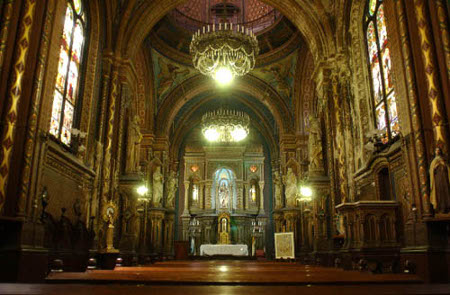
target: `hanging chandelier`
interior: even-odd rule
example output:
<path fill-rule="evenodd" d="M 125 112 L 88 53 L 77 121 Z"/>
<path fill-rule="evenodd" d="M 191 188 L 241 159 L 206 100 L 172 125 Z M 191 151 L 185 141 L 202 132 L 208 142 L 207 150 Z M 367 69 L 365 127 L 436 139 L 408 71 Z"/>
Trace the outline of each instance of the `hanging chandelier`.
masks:
<path fill-rule="evenodd" d="M 233 23 L 219 23 L 218 25 L 214 24 L 205 26 L 194 33 L 190 47 L 190 51 L 193 57 L 193 66 L 203 74 L 214 78 L 221 84 L 228 84 L 236 76 L 242 76 L 246 74 L 254 68 L 259 50 L 257 39 L 255 34 L 249 29 L 241 25 L 233 25 Z"/>
<path fill-rule="evenodd" d="M 249 128 L 250 118 L 246 113 L 239 111 L 223 109 L 218 109 L 207 113 L 203 115 L 201 124 L 202 132 L 207 140 L 213 142 L 238 142 L 246 138 L 249 133 Z"/>

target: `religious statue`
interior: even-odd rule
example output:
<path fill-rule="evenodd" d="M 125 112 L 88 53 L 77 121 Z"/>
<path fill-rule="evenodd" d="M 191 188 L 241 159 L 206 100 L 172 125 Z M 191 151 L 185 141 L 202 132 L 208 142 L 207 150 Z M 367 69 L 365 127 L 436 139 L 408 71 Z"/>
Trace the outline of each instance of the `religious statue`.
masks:
<path fill-rule="evenodd" d="M 431 163 L 430 168 L 431 203 L 433 204 L 434 209 L 436 213 L 450 213 L 450 167 L 442 156 L 442 152 L 440 148 L 436 148 L 436 152 L 435 157 Z"/>
<path fill-rule="evenodd" d="M 229 191 L 228 187 L 226 183 L 227 182 L 222 182 L 219 188 L 219 193 L 218 193 L 220 205 L 220 208 L 226 208 L 228 207 Z"/>
<path fill-rule="evenodd" d="M 167 199 L 166 206 L 169 208 L 174 208 L 175 206 L 175 195 L 178 184 L 178 180 L 176 176 L 175 171 L 171 171 L 169 177 L 167 187 L 168 192 L 167 193 Z"/>
<path fill-rule="evenodd" d="M 226 232 L 228 231 L 227 228 L 227 220 L 226 218 L 222 218 L 221 223 L 221 230 L 222 232 Z"/>
<path fill-rule="evenodd" d="M 156 208 L 156 206 L 161 206 L 161 202 L 163 194 L 163 176 L 161 172 L 161 168 L 159 165 L 154 172 L 153 175 L 153 204 Z"/>
<path fill-rule="evenodd" d="M 276 171 L 274 173 L 274 186 L 275 190 L 274 194 L 275 198 L 275 209 L 281 209 L 282 207 L 282 184 L 280 176 L 280 172 Z"/>
<path fill-rule="evenodd" d="M 309 175 L 319 174 L 323 174 L 323 162 L 322 145 L 320 124 L 318 118 L 310 114 L 309 119 L 310 128 L 309 135 L 308 149 L 310 162 L 309 167 Z"/>
<path fill-rule="evenodd" d="M 295 207 L 296 203 L 297 189 L 297 178 L 293 171 L 292 172 L 292 168 L 288 168 L 287 175 L 286 175 L 284 180 L 285 188 L 285 193 L 286 203 L 288 207 Z"/>
<path fill-rule="evenodd" d="M 139 145 L 142 140 L 142 135 L 140 131 L 140 123 L 139 116 L 135 115 L 132 120 L 130 119 L 128 130 L 127 152 L 126 171 L 129 172 L 136 172 L 139 165 L 140 157 L 140 153 L 139 155 L 140 149 Z"/>

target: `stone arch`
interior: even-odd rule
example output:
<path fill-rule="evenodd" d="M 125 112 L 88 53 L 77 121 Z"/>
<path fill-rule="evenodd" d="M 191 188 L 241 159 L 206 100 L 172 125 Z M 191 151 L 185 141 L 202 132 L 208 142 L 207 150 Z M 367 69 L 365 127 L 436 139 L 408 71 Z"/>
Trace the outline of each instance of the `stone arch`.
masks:
<path fill-rule="evenodd" d="M 216 86 L 212 83 L 203 83 L 208 78 L 201 75 L 198 75 L 189 79 L 178 86 L 169 94 L 162 104 L 156 115 L 159 120 L 154 132 L 159 136 L 167 136 L 170 127 L 177 113 L 186 102 L 205 91 L 216 91 Z M 247 78 L 237 80 L 232 89 L 243 92 L 260 100 L 272 113 L 281 133 L 287 133 L 291 131 L 293 127 L 292 121 L 293 121 L 291 112 L 282 98 L 278 95 L 274 89 L 262 81 L 254 77 L 245 77 Z"/>
<path fill-rule="evenodd" d="M 185 138 L 190 132 L 194 128 L 199 124 L 200 124 L 201 118 L 191 115 L 202 105 L 209 102 L 212 98 L 210 96 L 199 101 L 196 105 L 192 107 L 190 112 L 183 117 L 187 118 L 179 124 L 181 128 L 177 128 L 174 133 L 170 138 L 171 145 L 170 152 L 170 156 L 174 158 L 178 158 L 181 151 L 178 147 L 181 146 Z M 254 110 L 255 114 L 257 117 L 252 124 L 266 141 L 268 147 L 268 151 L 273 159 L 278 153 L 278 141 L 276 137 L 273 133 L 270 125 L 267 121 L 263 114 L 256 110 Z"/>

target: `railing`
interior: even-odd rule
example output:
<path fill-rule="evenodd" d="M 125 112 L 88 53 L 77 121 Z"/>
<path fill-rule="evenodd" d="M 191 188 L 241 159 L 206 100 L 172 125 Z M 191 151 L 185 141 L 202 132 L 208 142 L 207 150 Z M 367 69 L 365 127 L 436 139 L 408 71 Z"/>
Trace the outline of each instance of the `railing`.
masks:
<path fill-rule="evenodd" d="M 235 25 L 238 24 L 247 28 L 252 29 L 253 33 L 259 32 L 276 23 L 280 19 L 282 18 L 282 14 L 274 9 L 266 14 L 256 19 L 252 20 L 248 22 L 239 22 L 240 16 L 235 16 L 227 20 Z M 182 26 L 189 31 L 194 32 L 206 25 L 218 24 L 221 19 L 213 17 L 209 22 L 205 22 L 198 20 L 186 15 L 182 12 L 177 9 L 173 9 L 168 15 L 177 23 Z"/>

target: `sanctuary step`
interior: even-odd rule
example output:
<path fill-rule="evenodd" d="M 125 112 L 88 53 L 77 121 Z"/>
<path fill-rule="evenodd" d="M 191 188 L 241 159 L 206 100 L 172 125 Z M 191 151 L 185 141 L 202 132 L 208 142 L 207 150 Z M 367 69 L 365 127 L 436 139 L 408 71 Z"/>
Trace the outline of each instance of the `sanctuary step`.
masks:
<path fill-rule="evenodd" d="M 175 284 L 202 285 L 307 285 L 311 284 L 318 285 L 325 285 L 329 284 L 342 285 L 369 284 L 417 284 L 423 282 L 418 276 L 407 274 L 383 274 L 373 275 L 365 272 L 353 271 L 345 271 L 341 269 L 312 266 L 283 262 L 235 261 L 222 261 L 212 260 L 210 261 L 181 261 L 159 262 L 149 266 L 127 267 L 117 267 L 113 270 L 94 270 L 81 273 L 70 272 L 56 273 L 50 273 L 46 280 L 50 283 L 132 283 L 159 285 Z"/>

